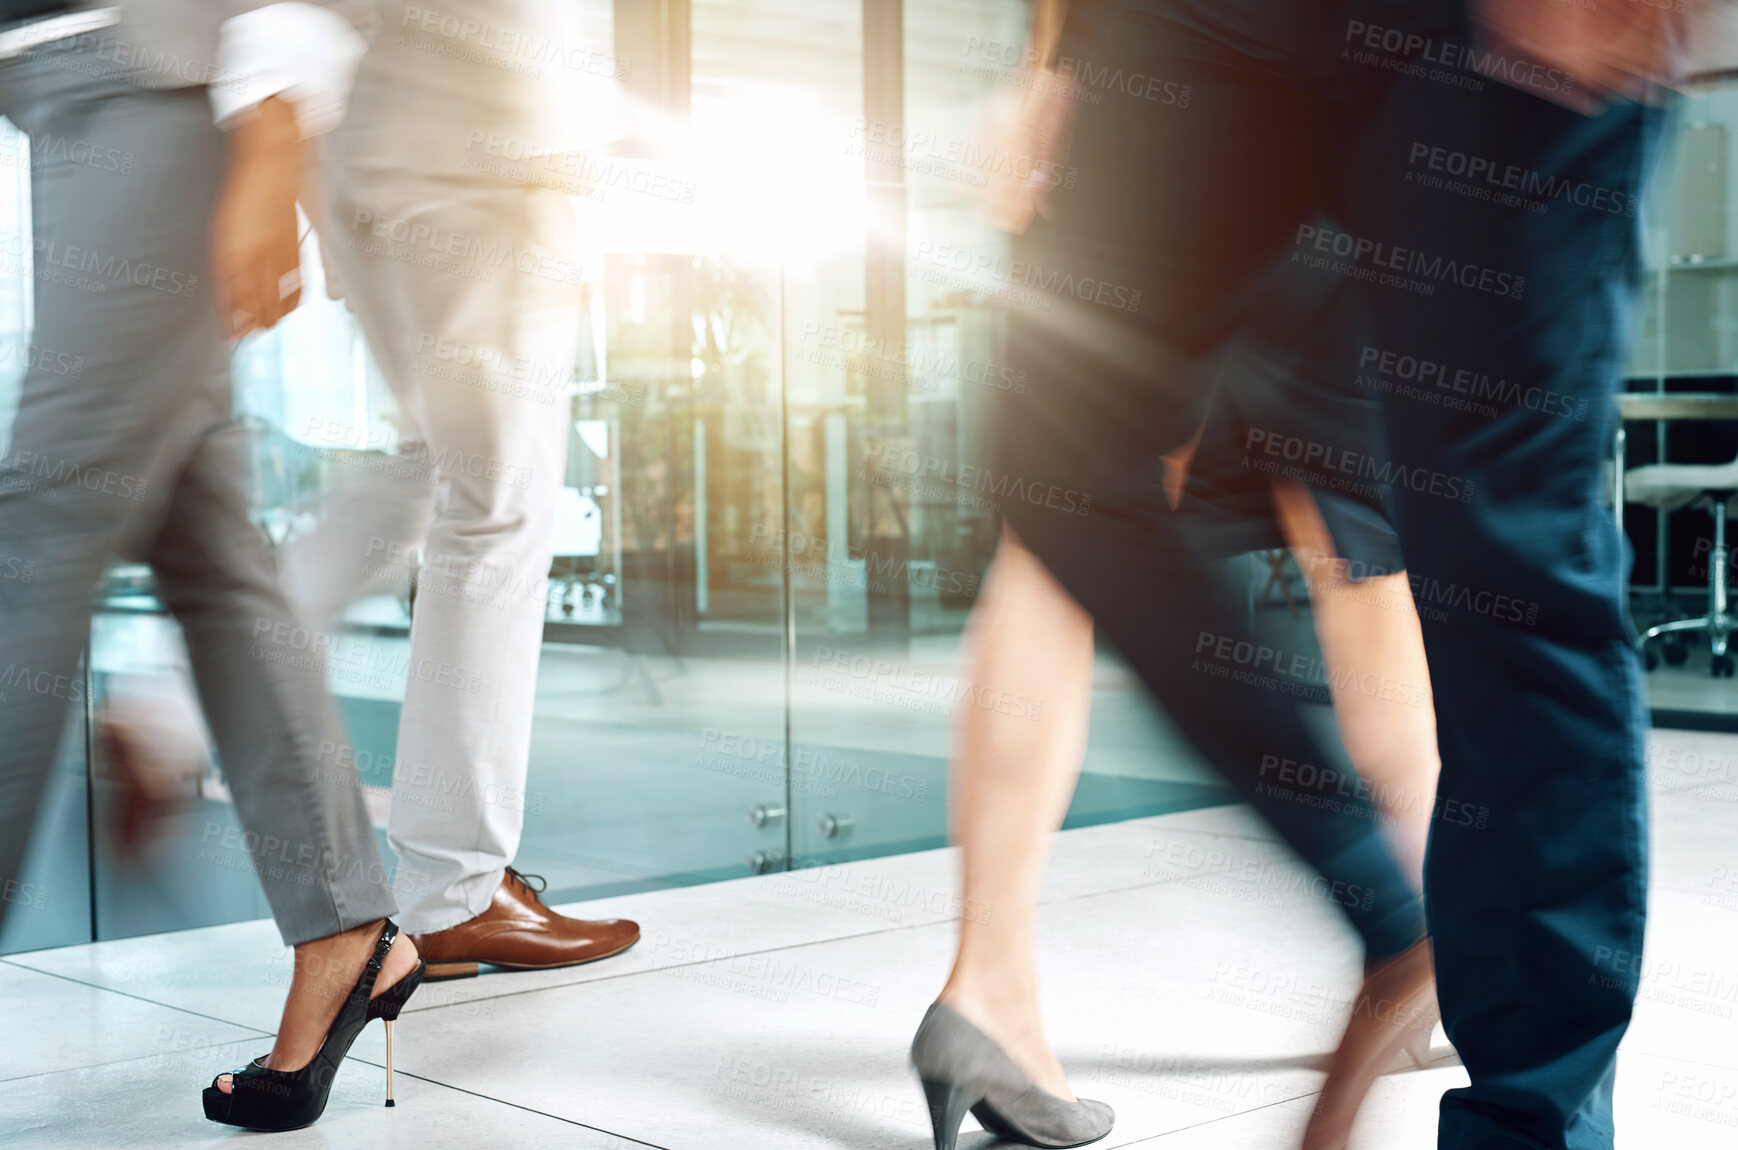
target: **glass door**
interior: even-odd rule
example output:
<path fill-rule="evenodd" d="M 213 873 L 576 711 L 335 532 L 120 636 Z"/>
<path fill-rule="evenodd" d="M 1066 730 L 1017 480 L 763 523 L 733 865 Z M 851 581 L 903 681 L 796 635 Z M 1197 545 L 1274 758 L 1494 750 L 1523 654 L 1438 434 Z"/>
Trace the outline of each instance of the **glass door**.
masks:
<path fill-rule="evenodd" d="M 583 0 L 570 27 L 584 69 L 618 80 L 616 99 L 588 110 L 605 127 L 572 198 L 584 250 L 577 367 L 551 417 L 568 429 L 527 784 L 511 801 L 524 819 L 518 867 L 547 877 L 552 902 L 804 867 L 944 844 L 950 716 L 965 696 L 959 641 L 999 532 L 996 496 L 972 481 L 994 398 L 1017 383 L 1002 354 L 1007 323 L 990 283 L 940 272 L 936 253 L 964 251 L 993 264 L 1006 245 L 977 209 L 991 169 L 1020 159 L 986 151 L 985 121 L 1021 91 L 1014 63 L 1027 16 L 1021 0 L 899 5 L 848 0 Z M 263 917 L 246 842 L 193 702 L 178 630 L 154 598 L 147 569 L 118 564 L 97 605 L 85 706 L 75 711 L 32 876 L 53 876 L 52 913 L 15 916 L 0 951 Z M 325 299 L 312 246 L 303 307 L 275 331 L 246 341 L 235 353 L 236 409 L 253 442 L 249 486 L 257 526 L 275 548 L 311 529 L 331 491 L 399 450 L 391 394 L 343 304 Z M 325 671 L 350 737 L 384 858 L 409 653 L 410 576 L 384 580 L 347 612 Z M 1093 742 L 1070 820 L 1076 824 L 1221 800 L 1119 662 L 1105 655 L 1095 672 Z M 180 806 L 143 862 L 107 854 L 103 714 L 127 696 L 176 728 L 193 769 L 177 782 Z M 0 348 L 26 346 L 29 255 L 0 276 Z M 27 164 L 0 173 L 0 209 L 28 236 Z M 0 361 L 0 430 L 14 395 L 23 355 Z"/>
<path fill-rule="evenodd" d="M 1018 305 L 1001 305 L 993 276 L 975 271 L 1004 265 L 1008 239 L 988 223 L 981 205 L 992 174 L 1031 162 L 998 150 L 991 122 L 1025 91 L 1017 67 L 1029 15 L 1021 0 L 966 0 L 948 4 L 862 5 L 862 115 L 838 123 L 831 141 L 857 165 L 867 204 L 862 308 L 795 305 L 788 333 L 792 648 L 791 761 L 794 865 L 813 866 L 945 844 L 947 764 L 952 716 L 981 695 L 962 664 L 961 635 L 996 546 L 1000 527 L 997 479 L 984 470 L 984 439 L 998 393 L 1023 385 L 1003 355 L 1007 325 L 1025 319 Z M 1227 801 L 1230 793 L 1186 750 L 1121 661 L 1106 651 L 1094 671 L 1092 739 L 1067 826 Z"/>

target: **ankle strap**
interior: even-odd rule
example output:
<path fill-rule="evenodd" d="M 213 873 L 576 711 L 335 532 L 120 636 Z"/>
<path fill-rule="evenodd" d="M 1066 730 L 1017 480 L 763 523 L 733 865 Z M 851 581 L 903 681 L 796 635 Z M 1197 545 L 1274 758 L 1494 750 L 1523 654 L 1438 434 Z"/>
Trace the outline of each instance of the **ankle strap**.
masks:
<path fill-rule="evenodd" d="M 366 998 L 372 998 L 373 988 L 382 969 L 385 960 L 399 932 L 397 925 L 391 919 L 385 919 L 383 926 L 372 955 L 358 981 L 357 990 Z"/>

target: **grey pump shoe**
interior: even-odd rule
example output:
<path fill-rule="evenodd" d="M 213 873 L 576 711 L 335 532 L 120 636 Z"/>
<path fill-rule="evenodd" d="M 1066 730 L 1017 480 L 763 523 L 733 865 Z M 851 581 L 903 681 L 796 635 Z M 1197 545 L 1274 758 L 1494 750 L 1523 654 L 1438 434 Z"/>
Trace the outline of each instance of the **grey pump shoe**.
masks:
<path fill-rule="evenodd" d="M 938 1002 L 931 1005 L 914 1038 L 910 1058 L 921 1079 L 931 1115 L 936 1150 L 955 1150 L 958 1131 L 968 1109 L 987 1130 L 1007 1140 L 1052 1150 L 1088 1145 L 1111 1131 L 1115 1116 L 1109 1105 L 1093 1100 L 1065 1101 L 1038 1088 L 987 1035 L 950 1007 Z"/>

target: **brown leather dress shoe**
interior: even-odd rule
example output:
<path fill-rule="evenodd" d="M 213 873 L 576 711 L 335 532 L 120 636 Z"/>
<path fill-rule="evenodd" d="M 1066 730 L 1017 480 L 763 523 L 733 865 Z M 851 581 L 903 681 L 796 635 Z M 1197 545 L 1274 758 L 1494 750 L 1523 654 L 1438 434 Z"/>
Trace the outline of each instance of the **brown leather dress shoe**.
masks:
<path fill-rule="evenodd" d="M 540 876 L 524 875 L 509 867 L 488 908 L 472 919 L 442 931 L 411 936 L 427 966 L 426 981 L 477 976 L 481 963 L 513 970 L 538 970 L 581 964 L 616 955 L 631 947 L 641 937 L 638 923 L 628 920 L 589 921 L 566 917 L 547 908 L 538 897 L 545 885 Z"/>

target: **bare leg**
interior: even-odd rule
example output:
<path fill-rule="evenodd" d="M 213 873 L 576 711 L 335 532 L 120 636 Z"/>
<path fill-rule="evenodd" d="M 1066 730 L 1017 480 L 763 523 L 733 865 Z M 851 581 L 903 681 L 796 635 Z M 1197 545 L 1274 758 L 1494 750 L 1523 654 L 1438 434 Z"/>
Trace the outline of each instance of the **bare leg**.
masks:
<path fill-rule="evenodd" d="M 1280 521 L 1301 570 L 1307 573 L 1317 633 L 1329 673 L 1338 725 L 1354 767 L 1375 788 L 1392 846 L 1404 872 L 1422 890 L 1423 860 L 1440 768 L 1434 709 L 1421 630 L 1405 572 L 1350 582 L 1309 489 L 1297 484 L 1274 484 L 1274 498 Z"/>
<path fill-rule="evenodd" d="M 1036 720 L 964 703 L 956 712 L 950 799 L 951 836 L 962 849 L 964 911 L 957 959 L 940 999 L 994 1039 L 1043 1091 L 1072 1101 L 1063 1071 L 1043 1035 L 1034 972 L 1036 903 L 1051 836 L 1058 829 L 1072 795 L 1086 745 L 1093 657 L 1092 620 L 1011 533 L 1006 533 L 967 632 L 967 674 L 972 685 L 1041 701 Z"/>
<path fill-rule="evenodd" d="M 313 1059 L 349 993 L 354 988 L 377 943 L 383 923 L 378 921 L 294 947 L 294 973 L 274 1046 L 264 1064 L 274 1069 L 295 1070 L 307 1065 Z M 393 943 L 374 986 L 372 997 L 377 997 L 415 969 L 419 957 L 409 935 L 401 932 Z M 219 1089 L 228 1094 L 232 1089 L 231 1075 L 225 1074 L 216 1079 Z"/>
<path fill-rule="evenodd" d="M 1070 1100 L 1065 1077 L 1043 1034 L 1034 971 L 1036 903 L 1051 834 L 1060 824 L 1073 791 L 1086 744 L 1093 653 L 1092 620 L 1011 533 L 1006 535 L 967 633 L 967 672 L 971 683 L 1044 701 L 1037 722 L 967 705 L 957 713 L 950 804 L 953 839 L 961 847 L 964 902 L 959 952 L 940 999 L 980 1027 L 1045 1091 Z M 1328 666 L 1357 672 L 1334 694 L 1337 718 L 1356 767 L 1379 787 L 1403 865 L 1419 876 L 1439 761 L 1422 642 L 1404 574 L 1365 581 L 1353 596 L 1313 501 L 1302 488 L 1274 494 L 1302 569 L 1310 571 L 1319 632 Z M 1409 689 L 1362 691 L 1366 673 Z M 1417 706 L 1409 688 L 1424 691 Z"/>
<path fill-rule="evenodd" d="M 1360 776 L 1373 785 L 1391 846 L 1404 873 L 1422 890 L 1423 862 L 1440 764 L 1427 664 L 1420 626 L 1404 572 L 1351 583 L 1312 495 L 1301 484 L 1275 483 L 1272 489 L 1279 520 L 1301 569 L 1308 573 L 1315 625 L 1329 675 L 1337 720 L 1346 748 Z M 1367 973 L 1304 1138 L 1304 1150 L 1343 1150 L 1366 1092 L 1378 1076 L 1406 1064 L 1423 1067 L 1431 1061 L 1431 1035 L 1440 1013 L 1435 1001 L 1429 943 L 1425 941 Z"/>

